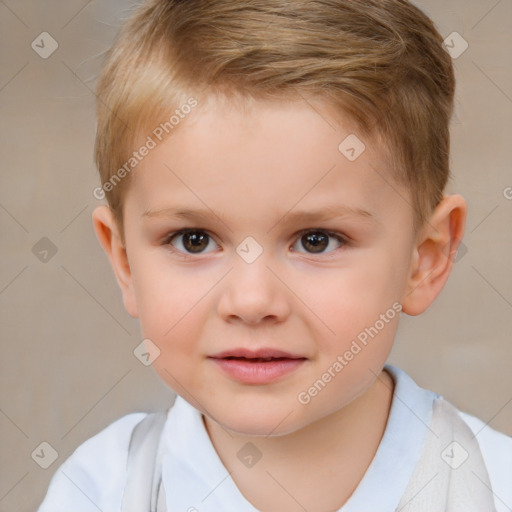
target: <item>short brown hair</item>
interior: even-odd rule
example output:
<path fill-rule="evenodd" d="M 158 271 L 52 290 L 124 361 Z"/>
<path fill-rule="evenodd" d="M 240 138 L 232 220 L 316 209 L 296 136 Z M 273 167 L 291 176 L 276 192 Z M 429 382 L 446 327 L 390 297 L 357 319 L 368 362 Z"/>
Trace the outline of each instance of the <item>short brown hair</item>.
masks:
<path fill-rule="evenodd" d="M 396 179 L 411 191 L 415 228 L 419 228 L 441 199 L 449 176 L 450 120 L 452 115 L 455 81 L 451 58 L 442 46 L 443 40 L 433 23 L 421 10 L 405 0 L 150 0 L 139 7 L 123 26 L 105 62 L 97 88 L 98 124 L 95 153 L 102 184 L 108 182 L 129 159 L 136 139 L 176 108 L 203 94 L 223 95 L 229 98 L 284 99 L 303 94 L 324 98 L 334 109 L 355 123 L 361 137 L 381 140 Z M 123 230 L 122 197 L 130 177 L 124 171 L 123 179 L 104 190 L 122 234 Z"/>

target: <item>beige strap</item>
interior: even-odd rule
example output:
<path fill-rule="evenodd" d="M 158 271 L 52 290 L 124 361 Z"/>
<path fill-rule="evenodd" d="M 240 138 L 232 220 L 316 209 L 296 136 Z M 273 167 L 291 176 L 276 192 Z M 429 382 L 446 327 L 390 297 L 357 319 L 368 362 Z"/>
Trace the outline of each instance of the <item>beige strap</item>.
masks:
<path fill-rule="evenodd" d="M 434 400 L 431 425 L 423 453 L 396 512 L 496 512 L 491 486 L 486 466 L 477 440 L 471 430 L 458 414 L 456 408 L 441 397 Z"/>
<path fill-rule="evenodd" d="M 132 433 L 129 448 L 127 464 L 127 479 L 124 492 L 121 512 L 165 512 L 165 501 L 163 496 L 159 498 L 164 492 L 161 484 L 162 450 L 161 433 L 167 417 L 167 411 L 148 414 L 142 421 L 137 424 Z"/>

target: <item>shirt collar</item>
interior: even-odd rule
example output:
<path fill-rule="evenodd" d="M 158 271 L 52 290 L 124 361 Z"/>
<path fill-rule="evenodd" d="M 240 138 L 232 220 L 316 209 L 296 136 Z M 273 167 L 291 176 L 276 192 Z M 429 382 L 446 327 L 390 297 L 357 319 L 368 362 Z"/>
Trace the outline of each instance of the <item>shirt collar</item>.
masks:
<path fill-rule="evenodd" d="M 394 512 L 397 508 L 421 456 L 431 421 L 433 401 L 438 395 L 430 391 L 420 388 L 402 369 L 386 364 L 385 368 L 393 379 L 395 386 L 389 415 L 384 434 L 373 460 L 355 491 L 339 512 Z"/>
<path fill-rule="evenodd" d="M 383 438 L 371 463 L 357 488 L 339 512 L 391 512 L 395 511 L 419 460 L 430 425 L 433 401 L 439 395 L 421 388 L 402 370 L 391 365 L 385 365 L 386 369 L 393 379 L 395 386 L 391 407 Z M 222 510 L 226 512 L 259 512 L 242 495 L 213 447 L 203 422 L 201 413 L 179 395 L 170 411 L 164 432 L 166 446 L 163 462 L 163 482 L 167 497 L 168 510 L 197 510 L 203 512 Z"/>

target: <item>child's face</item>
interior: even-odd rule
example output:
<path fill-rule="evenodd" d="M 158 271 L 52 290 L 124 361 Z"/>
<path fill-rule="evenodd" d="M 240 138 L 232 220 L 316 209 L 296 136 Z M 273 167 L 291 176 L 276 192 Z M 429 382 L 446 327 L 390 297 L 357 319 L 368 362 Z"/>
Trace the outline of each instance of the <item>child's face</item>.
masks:
<path fill-rule="evenodd" d="M 341 408 L 372 385 L 387 359 L 397 329 L 399 305 L 406 295 L 414 243 L 413 220 L 408 191 L 395 183 L 368 141 L 364 152 L 352 162 L 337 148 L 352 131 L 336 125 L 315 105 L 285 103 L 257 103 L 247 112 L 212 104 L 201 110 L 201 104 L 170 137 L 153 149 L 134 170 L 125 202 L 124 223 L 129 269 L 124 294 L 127 310 L 140 318 L 143 337 L 151 340 L 162 352 L 153 364 L 162 379 L 197 408 L 228 429 L 244 434 L 281 434 L 297 430 Z M 285 351 L 300 361 L 245 363 L 252 366 L 244 373 L 243 361 L 220 362 L 211 356 L 236 349 Z M 179 235 L 169 240 L 171 234 L 185 228 L 197 230 L 195 237 Z M 201 211 L 201 216 L 178 217 L 174 210 Z M 333 215 L 319 216 L 328 209 Z"/>

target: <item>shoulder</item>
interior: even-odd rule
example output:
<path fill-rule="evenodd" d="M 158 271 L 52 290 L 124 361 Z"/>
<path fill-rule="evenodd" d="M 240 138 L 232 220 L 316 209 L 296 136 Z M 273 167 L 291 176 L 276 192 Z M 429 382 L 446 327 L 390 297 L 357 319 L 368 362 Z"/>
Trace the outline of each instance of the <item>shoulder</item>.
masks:
<path fill-rule="evenodd" d="M 472 433 L 474 438 L 477 442 L 487 471 L 490 483 L 490 488 L 493 494 L 495 506 L 497 512 L 510 512 L 512 509 L 512 437 L 496 430 L 491 427 L 479 418 L 459 410 L 455 405 L 451 404 L 459 417 L 467 426 Z"/>
<path fill-rule="evenodd" d="M 464 412 L 457 411 L 459 415 L 470 428 L 478 441 L 488 471 L 496 501 L 497 511 L 509 511 L 512 507 L 512 438 L 503 433 L 492 428 L 480 419 Z"/>
<path fill-rule="evenodd" d="M 509 482 L 512 482 L 512 438 L 507 435 L 492 428 L 480 419 L 467 413 L 457 410 L 459 415 L 470 428 L 478 441 L 485 460 L 490 463 L 490 466 L 499 468 L 501 473 L 510 475 Z"/>
<path fill-rule="evenodd" d="M 470 429 L 477 440 L 488 472 L 495 498 L 497 512 L 510 512 L 512 508 L 512 438 L 490 427 L 480 419 L 476 417 L 461 411 L 451 402 L 457 414 Z M 446 400 L 442 396 L 427 389 L 420 387 L 403 369 L 387 364 L 386 368 L 395 381 L 395 391 L 400 397 L 400 401 L 394 403 L 400 404 L 403 402 L 415 404 L 414 415 L 418 417 L 423 417 L 417 413 L 422 411 L 425 423 L 429 423 L 427 411 L 432 411 L 432 404 L 437 400 Z"/>
<path fill-rule="evenodd" d="M 126 464 L 130 440 L 134 427 L 148 415 L 142 412 L 128 414 L 118 419 L 80 445 L 57 470 L 52 479 L 45 498 L 37 512 L 67 512 L 71 509 L 75 512 L 85 512 L 101 510 L 105 512 L 119 511 L 126 475 Z"/>

